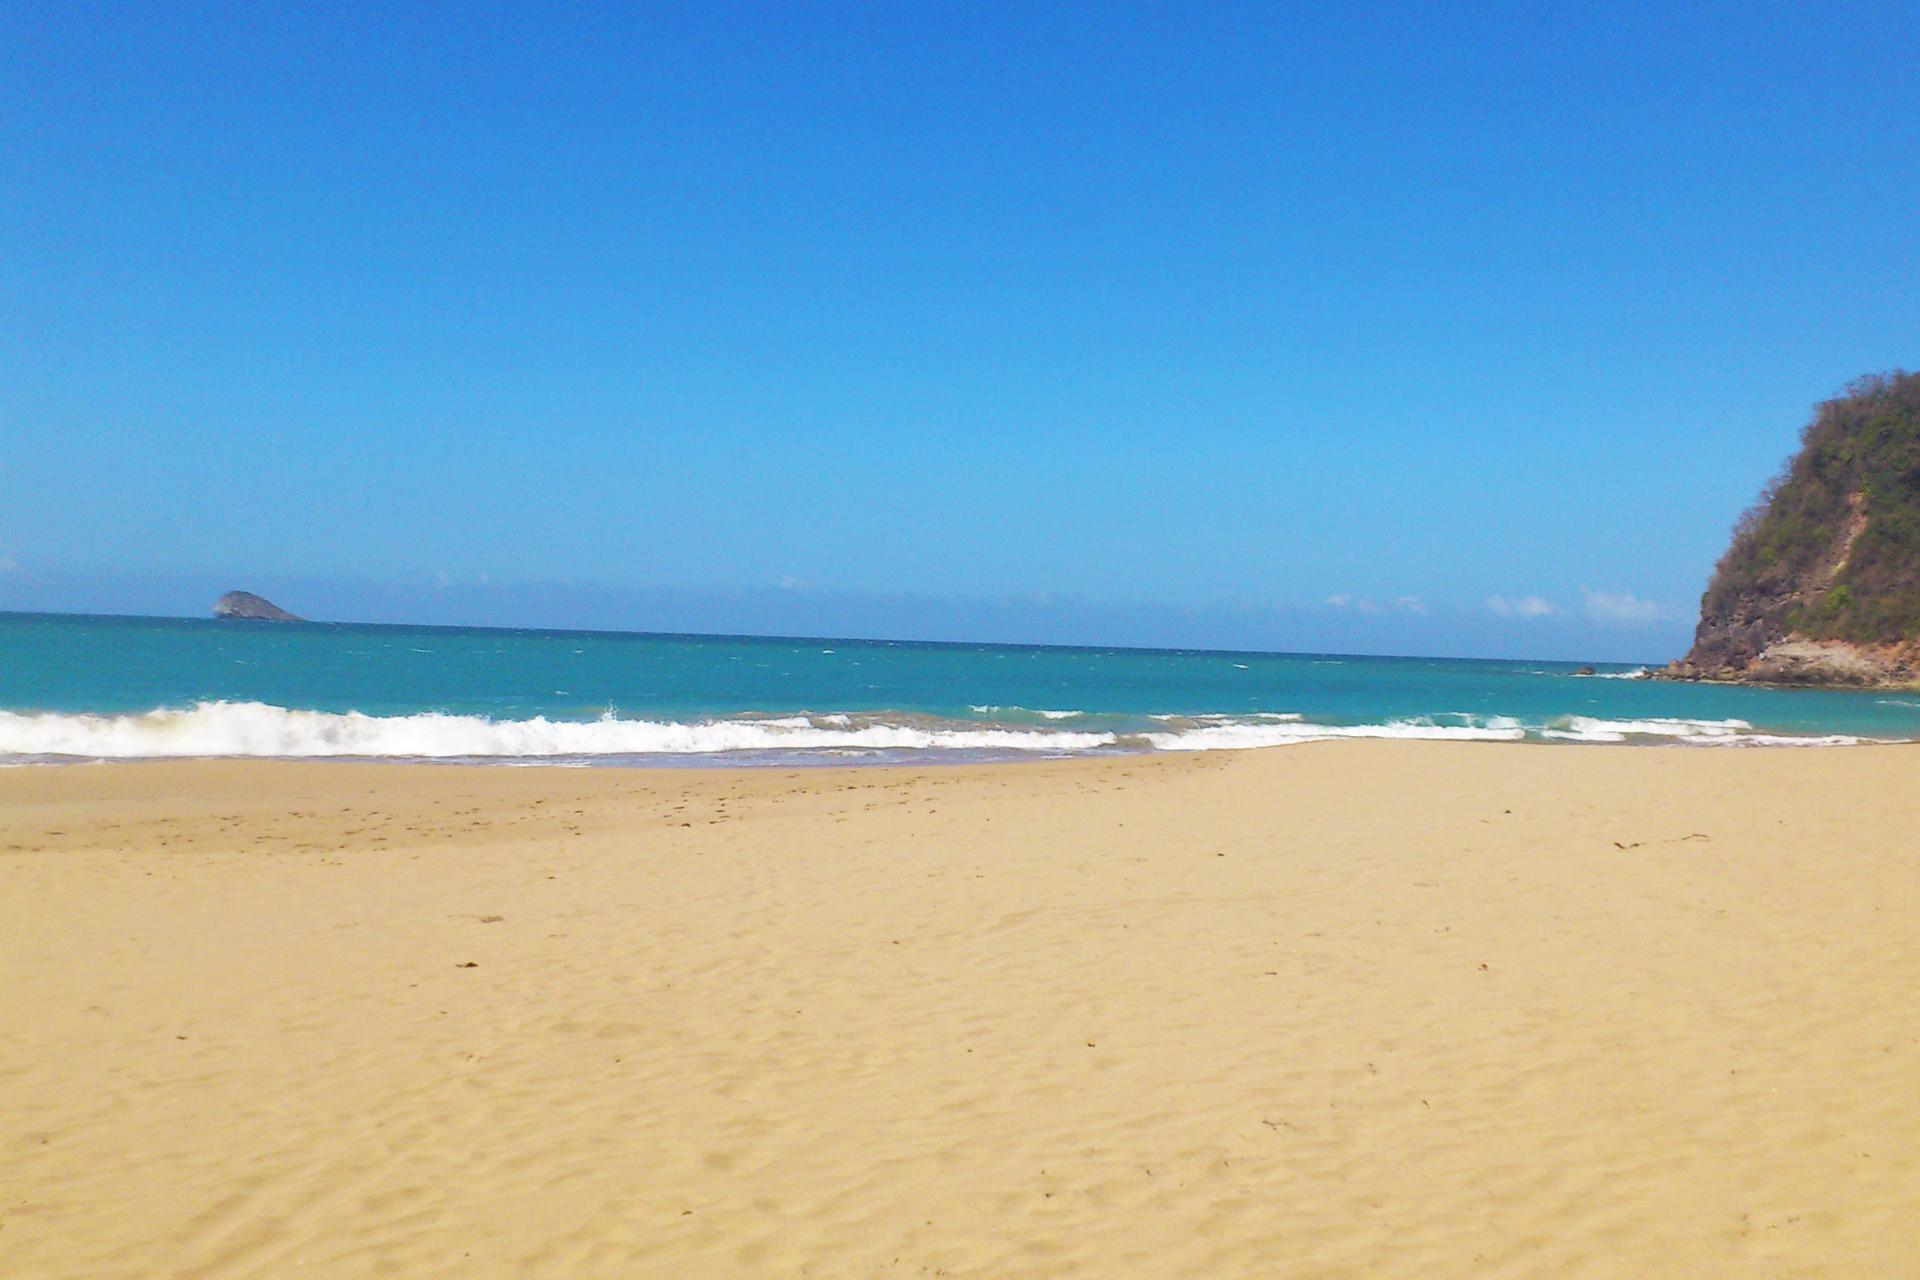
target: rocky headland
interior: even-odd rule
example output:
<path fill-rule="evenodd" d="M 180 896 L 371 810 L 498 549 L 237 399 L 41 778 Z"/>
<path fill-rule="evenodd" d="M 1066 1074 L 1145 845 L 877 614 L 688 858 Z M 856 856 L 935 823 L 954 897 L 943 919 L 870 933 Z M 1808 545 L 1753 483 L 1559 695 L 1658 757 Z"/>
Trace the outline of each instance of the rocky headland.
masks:
<path fill-rule="evenodd" d="M 1656 674 L 1665 678 L 1831 687 L 1908 687 L 1920 684 L 1920 374 L 1897 372 L 1860 380 L 1818 408 L 1797 452 L 1740 521 L 1705 593 L 1693 646 L 1686 656 Z"/>

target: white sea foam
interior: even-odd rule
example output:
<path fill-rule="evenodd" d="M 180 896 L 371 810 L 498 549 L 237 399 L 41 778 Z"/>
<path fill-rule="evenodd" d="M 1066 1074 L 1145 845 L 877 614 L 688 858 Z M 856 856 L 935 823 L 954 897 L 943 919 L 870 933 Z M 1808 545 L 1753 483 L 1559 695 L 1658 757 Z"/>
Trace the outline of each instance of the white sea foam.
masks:
<path fill-rule="evenodd" d="M 1081 717 L 1089 714 L 1079 710 L 1031 709 L 1016 705 L 973 704 L 968 708 L 977 714 L 990 716 L 997 715 L 1033 715 L 1048 720 L 1063 720 Z"/>
<path fill-rule="evenodd" d="M 1705 720 L 1678 718 L 1654 718 L 1619 720 L 1580 716 L 1570 716 L 1555 721 L 1543 730 L 1542 736 L 1558 740 L 1609 743 L 1625 742 L 1634 737 L 1657 737 L 1691 741 L 1709 742 L 1730 739 L 1751 731 L 1752 726 L 1743 720 Z"/>
<path fill-rule="evenodd" d="M 584 757 L 769 750 L 816 751 L 838 748 L 889 750 L 946 749 L 999 752 L 1072 752 L 1114 745 L 1114 734 L 997 728 L 953 728 L 881 723 L 835 725 L 798 717 L 769 720 L 736 719 L 693 723 L 605 718 L 584 722 L 533 719 L 498 721 L 478 717 L 431 713 L 389 717 L 285 709 L 259 703 L 211 702 L 185 710 L 160 710 L 134 715 L 0 713 L 0 755 L 129 759 L 134 758 L 241 756 L 288 757 L 370 757 L 422 759 Z"/>
<path fill-rule="evenodd" d="M 1747 721 L 1664 718 L 1617 720 L 1571 716 L 1544 723 L 1459 712 L 1357 725 L 1328 725 L 1283 712 L 1154 716 L 1165 728 L 1136 734 L 1076 731 L 1049 725 L 971 724 L 894 715 L 830 713 L 683 722 L 605 717 L 590 721 L 505 720 L 437 713 L 389 716 L 292 710 L 259 703 L 208 702 L 191 707 L 120 715 L 0 712 L 0 763 L 39 758 L 122 759 L 182 757 L 320 757 L 491 760 L 529 762 L 769 751 L 824 756 L 877 752 L 1072 753 L 1109 749 L 1176 751 L 1238 750 L 1352 738 L 1482 741 L 1548 740 L 1593 743 L 1662 741 L 1711 746 L 1833 746 L 1863 741 L 1848 735 L 1795 736 L 1757 731 Z M 1086 713 L 1040 711 L 1023 713 L 1063 720 Z M 982 715 L 1013 708 L 977 708 Z"/>
<path fill-rule="evenodd" d="M 1511 716 L 1455 712 L 1436 717 L 1416 717 L 1375 724 L 1335 726 L 1298 720 L 1253 722 L 1249 719 L 1224 717 L 1187 717 L 1196 727 L 1176 732 L 1145 734 L 1143 739 L 1156 749 L 1165 751 L 1257 748 L 1347 738 L 1494 741 L 1516 741 L 1531 738 L 1570 742 L 1613 743 L 1664 741 L 1693 746 L 1834 746 L 1858 744 L 1869 740 L 1849 735 L 1793 736 L 1756 731 L 1747 721 L 1668 718 L 1613 720 L 1575 716 L 1533 725 Z"/>
<path fill-rule="evenodd" d="M 1650 673 L 1647 668 L 1641 667 L 1630 671 L 1620 672 L 1594 672 L 1578 676 L 1584 678 L 1610 680 L 1638 680 L 1647 678 Z"/>
<path fill-rule="evenodd" d="M 1143 739 L 1160 751 L 1185 751 L 1247 749 L 1321 741 L 1338 738 L 1390 738 L 1444 740 L 1518 740 L 1524 738 L 1527 731 L 1519 725 L 1438 725 L 1423 717 L 1377 724 L 1341 726 L 1296 721 L 1268 720 L 1258 723 L 1239 721 L 1211 724 L 1180 732 L 1145 734 Z"/>
<path fill-rule="evenodd" d="M 1155 714 L 1147 718 L 1160 722 L 1180 724 L 1189 723 L 1205 725 L 1226 724 L 1241 724 L 1253 722 L 1299 722 L 1305 718 L 1299 713 L 1261 713 L 1229 714 L 1201 713 L 1187 714 L 1177 713 Z"/>
<path fill-rule="evenodd" d="M 1651 718 L 1619 720 L 1574 716 L 1555 721 L 1541 731 L 1541 736 L 1553 740 L 1598 743 L 1621 743 L 1639 739 L 1664 739 L 1687 745 L 1770 746 L 1777 745 L 1816 746 L 1853 745 L 1867 740 L 1853 735 L 1804 736 L 1773 734 L 1757 731 L 1749 722 L 1737 719 L 1716 720 L 1677 718 Z"/>

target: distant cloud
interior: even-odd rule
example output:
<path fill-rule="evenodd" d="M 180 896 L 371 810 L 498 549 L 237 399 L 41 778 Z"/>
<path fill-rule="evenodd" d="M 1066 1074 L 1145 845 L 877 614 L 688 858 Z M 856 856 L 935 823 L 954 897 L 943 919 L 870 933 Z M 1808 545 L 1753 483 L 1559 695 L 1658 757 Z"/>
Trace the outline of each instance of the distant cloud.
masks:
<path fill-rule="evenodd" d="M 1627 592 L 1613 593 L 1584 589 L 1584 614 L 1597 621 L 1615 623 L 1641 623 L 1665 620 L 1676 615 L 1673 610 L 1654 601 L 1643 599 Z"/>
<path fill-rule="evenodd" d="M 1534 594 L 1521 597 L 1489 596 L 1485 602 L 1487 609 L 1497 616 L 1505 618 L 1536 619 L 1557 613 L 1556 605 Z"/>
<path fill-rule="evenodd" d="M 785 591 L 795 591 L 807 589 L 810 584 L 805 580 L 797 576 L 789 574 L 779 578 L 778 586 Z"/>
<path fill-rule="evenodd" d="M 1419 615 L 1426 615 L 1427 607 L 1422 597 L 1415 595 L 1403 595 L 1394 599 L 1390 606 L 1383 606 L 1370 598 L 1342 593 L 1327 597 L 1325 603 L 1331 608 L 1351 611 L 1367 615 L 1378 615 L 1390 608 L 1394 611 Z"/>
<path fill-rule="evenodd" d="M 19 562 L 11 556 L 0 555 L 0 575 L 9 575 L 18 573 L 22 570 Z"/>

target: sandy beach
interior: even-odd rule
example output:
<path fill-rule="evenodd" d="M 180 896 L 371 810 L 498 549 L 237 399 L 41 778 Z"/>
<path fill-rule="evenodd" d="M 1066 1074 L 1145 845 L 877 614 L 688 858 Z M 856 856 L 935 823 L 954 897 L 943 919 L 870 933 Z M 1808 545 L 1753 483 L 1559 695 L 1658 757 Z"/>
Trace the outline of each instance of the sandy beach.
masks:
<path fill-rule="evenodd" d="M 1904 748 L 1734 751 L 1346 741 L 1263 752 L 918 770 L 638 771 L 211 762 L 0 770 L 0 1264 L 8 1277 L 462 1276 L 862 1277 L 1913 1276 L 1920 1262 L 1920 757 Z"/>

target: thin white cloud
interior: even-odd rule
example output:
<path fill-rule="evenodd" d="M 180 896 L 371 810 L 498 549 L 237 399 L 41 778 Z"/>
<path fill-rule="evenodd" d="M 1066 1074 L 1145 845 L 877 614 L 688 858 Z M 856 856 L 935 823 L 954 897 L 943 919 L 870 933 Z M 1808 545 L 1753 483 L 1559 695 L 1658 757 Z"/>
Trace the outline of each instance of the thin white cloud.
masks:
<path fill-rule="evenodd" d="M 1378 615 L 1390 611 L 1422 615 L 1427 614 L 1427 607 L 1422 597 L 1417 595 L 1401 595 L 1384 605 L 1369 597 L 1342 593 L 1328 596 L 1324 601 L 1328 607 L 1338 610 L 1346 610 L 1370 616 Z"/>
<path fill-rule="evenodd" d="M 1673 616 L 1671 610 L 1657 602 L 1638 597 L 1629 592 L 1607 592 L 1583 589 L 1585 615 L 1597 621 L 1615 623 L 1645 623 L 1663 620 Z"/>
<path fill-rule="evenodd" d="M 19 562 L 11 556 L 0 555 L 0 575 L 8 575 L 20 573 L 21 569 Z"/>
<path fill-rule="evenodd" d="M 1491 596 L 1484 601 L 1488 610 L 1497 616 L 1505 618 L 1536 619 L 1552 615 L 1557 612 L 1556 605 L 1538 595 L 1527 595 L 1519 597 Z"/>

